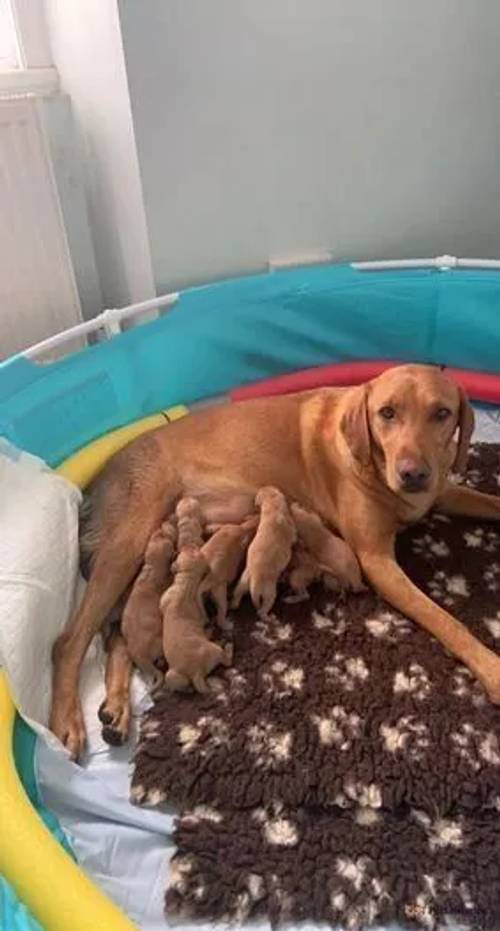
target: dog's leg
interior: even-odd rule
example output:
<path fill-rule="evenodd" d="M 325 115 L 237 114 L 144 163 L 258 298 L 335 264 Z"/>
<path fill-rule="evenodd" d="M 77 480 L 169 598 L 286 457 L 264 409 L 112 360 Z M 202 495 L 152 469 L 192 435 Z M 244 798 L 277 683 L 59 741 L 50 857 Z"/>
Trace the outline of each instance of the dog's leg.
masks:
<path fill-rule="evenodd" d="M 232 629 L 232 624 L 227 621 L 227 584 L 223 582 L 216 585 L 212 590 L 212 596 L 217 607 L 217 623 L 221 630 L 225 630 L 227 631 Z"/>
<path fill-rule="evenodd" d="M 209 618 L 204 596 L 206 592 L 211 594 L 210 588 L 207 587 L 203 588 L 203 582 L 199 589 L 196 597 L 199 610 L 200 614 L 201 621 L 203 626 L 207 626 L 209 622 Z"/>
<path fill-rule="evenodd" d="M 78 758 L 85 746 L 85 731 L 78 692 L 80 668 L 90 643 L 99 631 L 104 620 L 138 569 L 149 534 L 147 531 L 144 539 L 135 534 L 122 538 L 114 537 L 102 544 L 92 571 L 82 603 L 66 629 L 58 638 L 53 648 L 53 684 L 50 728 L 67 748 L 73 758 Z"/>
<path fill-rule="evenodd" d="M 244 596 L 249 592 L 250 580 L 250 576 L 248 568 L 245 568 L 234 590 L 231 605 L 233 609 L 238 609 Z"/>
<path fill-rule="evenodd" d="M 99 709 L 99 717 L 103 725 L 102 732 L 103 739 L 110 745 L 119 746 L 127 741 L 130 717 L 130 684 L 132 669 L 132 661 L 129 655 L 124 639 L 119 630 L 115 629 L 111 632 L 107 645 L 108 652 L 105 675 L 106 697 Z"/>
<path fill-rule="evenodd" d="M 394 541 L 379 539 L 368 548 L 356 547 L 363 571 L 376 590 L 391 604 L 420 625 L 437 638 L 451 653 L 465 664 L 483 685 L 493 703 L 500 703 L 500 658 L 472 635 L 465 626 L 429 598 L 413 584 L 396 562 L 394 554 Z"/>
<path fill-rule="evenodd" d="M 458 515 L 483 519 L 500 520 L 500 496 L 485 494 L 464 486 L 458 486 L 450 483 L 436 501 L 436 508 L 446 514 Z"/>
<path fill-rule="evenodd" d="M 210 687 L 207 682 L 203 674 L 201 672 L 193 675 L 193 684 L 196 691 L 200 694 L 208 694 L 210 691 Z"/>
<path fill-rule="evenodd" d="M 109 520 L 103 519 L 100 536 L 101 542 L 96 552 L 89 581 L 81 604 L 66 628 L 56 641 L 53 651 L 53 684 L 50 728 L 68 749 L 74 759 L 79 757 L 85 745 L 85 731 L 78 692 L 80 668 L 89 645 L 121 595 L 137 573 L 149 538 L 169 511 L 178 493 L 174 483 L 157 488 L 144 477 L 143 485 L 133 488 L 133 498 L 127 485 L 124 494 L 124 499 Z"/>

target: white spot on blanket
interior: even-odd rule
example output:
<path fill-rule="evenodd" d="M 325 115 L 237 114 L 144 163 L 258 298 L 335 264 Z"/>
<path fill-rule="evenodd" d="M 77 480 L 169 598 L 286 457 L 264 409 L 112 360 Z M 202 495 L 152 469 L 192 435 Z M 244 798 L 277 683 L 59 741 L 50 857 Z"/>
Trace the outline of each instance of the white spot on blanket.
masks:
<path fill-rule="evenodd" d="M 367 785 L 359 782 L 356 783 L 351 780 L 346 780 L 344 787 L 345 795 L 350 799 L 357 802 L 361 806 L 376 809 L 380 808 L 382 804 L 382 795 L 379 786 L 373 783 Z"/>
<path fill-rule="evenodd" d="M 467 598 L 470 594 L 467 583 L 464 577 L 459 575 L 455 575 L 447 579 L 446 584 L 447 591 L 458 596 Z"/>
<path fill-rule="evenodd" d="M 500 539 L 497 531 L 491 529 L 487 529 L 479 526 L 463 533 L 463 538 L 467 547 L 475 549 L 483 549 L 487 552 L 494 552 L 498 547 Z"/>
<path fill-rule="evenodd" d="M 365 625 L 370 634 L 377 639 L 386 639 L 394 643 L 409 633 L 411 625 L 408 620 L 389 611 L 383 611 L 375 616 L 366 620 Z"/>
<path fill-rule="evenodd" d="M 226 671 L 226 676 L 229 680 L 229 686 L 231 695 L 235 697 L 243 695 L 245 693 L 247 685 L 247 679 L 243 674 L 234 668 L 232 668 Z"/>
<path fill-rule="evenodd" d="M 222 814 L 216 809 L 208 805 L 200 804 L 195 807 L 192 812 L 192 816 L 196 819 L 208 821 L 215 823 L 220 823 L 224 820 Z"/>
<path fill-rule="evenodd" d="M 130 799 L 132 803 L 137 804 L 141 804 L 146 797 L 147 791 L 141 783 L 132 787 L 130 793 Z"/>
<path fill-rule="evenodd" d="M 406 692 L 412 694 L 415 699 L 422 700 L 430 693 L 431 685 L 427 672 L 417 663 L 411 663 L 407 674 L 402 670 L 397 671 L 394 678 L 393 689 L 394 693 L 397 694 Z"/>
<path fill-rule="evenodd" d="M 311 715 L 312 722 L 317 726 L 319 735 L 320 742 L 326 746 L 330 746 L 334 745 L 343 751 L 347 750 L 351 745 L 354 739 L 359 738 L 361 731 L 361 718 L 354 712 L 348 712 L 341 706 L 334 706 L 331 711 L 329 717 L 315 715 Z"/>
<path fill-rule="evenodd" d="M 265 621 L 257 621 L 254 628 L 252 635 L 255 639 L 267 646 L 274 647 L 279 646 L 280 643 L 290 640 L 292 633 L 292 626 L 288 623 L 281 623 L 277 617 L 273 616 Z"/>
<path fill-rule="evenodd" d="M 424 893 L 420 893 L 416 898 L 414 902 L 405 905 L 404 910 L 406 916 L 410 921 L 414 921 L 430 929 L 434 928 L 435 920 L 433 909 L 428 895 Z"/>
<path fill-rule="evenodd" d="M 160 726 L 158 721 L 147 720 L 142 726 L 142 732 L 141 736 L 145 736 L 149 739 L 154 739 L 159 735 L 160 731 Z"/>
<path fill-rule="evenodd" d="M 160 805 L 165 801 L 167 796 L 165 792 L 157 788 L 153 788 L 148 791 L 145 801 L 147 805 L 154 807 Z"/>
<path fill-rule="evenodd" d="M 356 861 L 342 856 L 336 860 L 336 871 L 338 875 L 352 884 L 354 895 L 348 897 L 355 900 L 346 911 L 347 900 L 345 894 L 341 892 L 334 893 L 330 899 L 331 905 L 334 912 L 343 913 L 340 922 L 352 931 L 357 931 L 361 928 L 372 925 L 380 911 L 383 901 L 389 898 L 384 882 L 377 877 L 369 876 L 368 868 L 371 861 L 365 857 L 359 857 Z"/>
<path fill-rule="evenodd" d="M 260 900 L 264 894 L 264 884 L 263 877 L 255 873 L 249 873 L 246 879 L 247 887 L 251 897 L 255 901 Z"/>
<path fill-rule="evenodd" d="M 414 538 L 412 545 L 413 551 L 417 554 L 422 555 L 425 559 L 430 560 L 434 557 L 444 558 L 449 556 L 450 552 L 449 548 L 445 541 L 441 540 L 437 540 L 430 534 L 424 534 L 423 536 Z"/>
<path fill-rule="evenodd" d="M 453 674 L 452 681 L 452 694 L 460 698 L 470 700 L 476 708 L 485 704 L 486 700 L 484 692 L 480 684 L 466 667 L 458 667 Z"/>
<path fill-rule="evenodd" d="M 182 752 L 188 752 L 195 747 L 202 733 L 200 728 L 190 724 L 180 724 L 178 731 L 178 740 L 182 747 Z"/>
<path fill-rule="evenodd" d="M 447 605 L 452 605 L 457 597 L 468 598 L 470 594 L 466 580 L 462 575 L 448 576 L 440 569 L 429 582 L 429 592 L 433 598 Z"/>
<path fill-rule="evenodd" d="M 293 736 L 291 732 L 285 732 L 279 731 L 272 723 L 262 720 L 259 724 L 253 725 L 248 729 L 249 745 L 250 751 L 255 755 L 257 765 L 265 767 L 270 767 L 277 763 L 282 763 L 289 759 L 293 741 Z"/>
<path fill-rule="evenodd" d="M 478 733 L 469 722 L 465 722 L 460 726 L 459 730 L 451 733 L 450 738 L 452 745 L 452 750 L 457 754 L 476 772 L 481 766 L 477 758 L 476 745 Z"/>
<path fill-rule="evenodd" d="M 336 871 L 338 875 L 348 880 L 353 885 L 355 890 L 358 891 L 361 889 L 364 879 L 366 870 L 366 862 L 364 858 L 360 858 L 353 860 L 347 857 L 339 857 L 336 861 Z"/>
<path fill-rule="evenodd" d="M 281 698 L 289 696 L 295 692 L 299 692 L 302 690 L 304 678 L 304 670 L 300 667 L 288 666 L 283 660 L 277 660 L 270 666 L 270 671 L 264 670 L 262 673 L 262 681 L 265 688 L 277 698 Z"/>
<path fill-rule="evenodd" d="M 284 818 L 280 818 L 267 822 L 264 826 L 264 835 L 269 844 L 280 846 L 295 846 L 298 841 L 298 833 L 295 825 L 290 821 Z"/>
<path fill-rule="evenodd" d="M 312 617 L 313 625 L 319 630 L 327 630 L 334 636 L 338 637 L 343 635 L 346 631 L 347 625 L 342 609 L 338 608 L 336 612 L 336 622 L 330 617 L 313 610 Z M 327 608 L 333 609 L 334 605 L 328 605 Z"/>
<path fill-rule="evenodd" d="M 248 892 L 242 892 L 237 895 L 235 905 L 234 913 L 223 917 L 224 923 L 229 925 L 233 924 L 240 925 L 248 918 L 250 911 L 250 896 Z"/>
<path fill-rule="evenodd" d="M 429 745 L 427 726 L 422 722 L 415 721 L 414 716 L 402 716 L 394 726 L 384 724 L 380 725 L 379 732 L 383 740 L 386 751 L 392 754 L 399 752 L 404 752 L 409 758 L 414 760 L 419 758 L 421 751 L 425 750 Z"/>
<path fill-rule="evenodd" d="M 479 745 L 479 755 L 488 763 L 496 766 L 500 765 L 500 755 L 497 735 L 489 731 Z"/>
<path fill-rule="evenodd" d="M 444 818 L 439 818 L 430 825 L 429 838 L 429 845 L 431 850 L 448 847 L 460 848 L 463 844 L 463 833 L 461 824 L 459 822 Z"/>
<path fill-rule="evenodd" d="M 475 549 L 482 548 L 484 544 L 484 533 L 483 528 L 475 528 L 474 530 L 465 532 L 464 531 L 463 538 L 467 547 Z"/>
<path fill-rule="evenodd" d="M 353 691 L 358 685 L 369 677 L 369 671 L 363 658 L 361 657 L 350 657 L 346 658 L 342 653 L 336 652 L 333 657 L 333 662 L 325 667 L 325 673 L 347 691 Z"/>
<path fill-rule="evenodd" d="M 487 627 L 491 635 L 496 639 L 500 639 L 500 610 L 495 617 L 488 618 L 484 618 L 483 622 Z"/>
<path fill-rule="evenodd" d="M 496 593 L 500 588 L 500 565 L 497 561 L 489 565 L 483 572 L 483 578 L 488 590 Z"/>
<path fill-rule="evenodd" d="M 478 756 L 487 763 L 494 766 L 500 766 L 500 750 L 497 735 L 493 732 L 487 732 L 474 729 L 469 722 L 462 724 L 459 730 L 451 734 L 452 747 L 476 772 L 481 766 Z"/>
<path fill-rule="evenodd" d="M 346 897 L 344 893 L 339 892 L 332 894 L 330 901 L 331 901 L 331 906 L 333 911 L 337 912 L 341 912 L 344 910 L 346 903 Z"/>
<path fill-rule="evenodd" d="M 302 688 L 304 677 L 304 672 L 302 668 L 298 667 L 290 667 L 283 673 L 282 677 L 283 683 L 285 687 L 293 690 L 300 691 Z"/>
<path fill-rule="evenodd" d="M 331 618 L 321 614 L 317 611 L 313 611 L 312 616 L 312 620 L 315 627 L 320 630 L 325 629 L 332 628 L 333 624 Z"/>
<path fill-rule="evenodd" d="M 177 856 L 172 859 L 170 865 L 170 872 L 168 885 L 170 889 L 174 889 L 181 893 L 185 891 L 187 883 L 187 876 L 191 873 L 193 866 L 192 860 L 186 856 Z"/>
<path fill-rule="evenodd" d="M 356 810 L 355 817 L 356 822 L 363 827 L 370 827 L 377 823 L 380 819 L 380 815 L 372 808 L 359 806 Z"/>

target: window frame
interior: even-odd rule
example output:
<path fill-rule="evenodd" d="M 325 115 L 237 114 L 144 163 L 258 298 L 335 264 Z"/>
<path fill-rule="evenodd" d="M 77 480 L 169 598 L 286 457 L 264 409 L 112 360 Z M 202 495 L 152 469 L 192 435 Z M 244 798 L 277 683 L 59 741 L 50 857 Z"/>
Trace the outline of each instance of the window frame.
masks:
<path fill-rule="evenodd" d="M 0 72 L 0 96 L 10 96 L 20 94 L 31 94 L 42 95 L 56 93 L 59 88 L 59 80 L 57 70 L 53 64 L 43 0 L 7 0 L 16 43 L 18 61 L 17 66 L 3 68 Z"/>

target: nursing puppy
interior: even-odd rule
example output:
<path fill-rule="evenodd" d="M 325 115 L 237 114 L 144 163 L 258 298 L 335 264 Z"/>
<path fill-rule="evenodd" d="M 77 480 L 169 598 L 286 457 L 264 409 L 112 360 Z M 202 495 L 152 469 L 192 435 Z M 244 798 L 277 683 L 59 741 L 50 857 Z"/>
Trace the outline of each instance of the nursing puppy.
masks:
<path fill-rule="evenodd" d="M 187 547 L 201 545 L 204 524 L 202 508 L 198 500 L 193 497 L 187 496 L 180 499 L 176 507 L 178 549 L 179 553 Z"/>
<path fill-rule="evenodd" d="M 205 616 L 200 606 L 199 589 L 209 570 L 208 565 L 199 548 L 192 546 L 184 548 L 179 554 L 173 566 L 174 581 L 161 598 L 160 607 L 163 620 L 163 651 L 169 667 L 165 677 L 165 686 L 171 690 L 183 690 L 192 685 L 198 693 L 205 693 L 210 690 L 205 678 L 219 665 L 230 666 L 232 659 L 232 646 L 221 647 L 210 640 L 204 630 Z"/>
<path fill-rule="evenodd" d="M 308 589 L 315 582 L 322 581 L 326 588 L 334 592 L 339 592 L 341 587 L 337 579 L 331 574 L 326 571 L 312 554 L 307 550 L 300 540 L 293 549 L 291 561 L 288 568 L 288 584 L 292 594 L 284 598 L 288 602 L 297 602 L 309 599 Z"/>
<path fill-rule="evenodd" d="M 226 524 L 218 527 L 210 538 L 203 546 L 201 551 L 208 564 L 209 572 L 207 576 L 201 584 L 200 589 L 202 596 L 207 594 L 211 597 L 217 608 L 217 624 L 223 629 L 227 629 L 231 626 L 226 619 L 227 615 L 228 587 L 235 581 L 246 551 L 257 526 L 257 518 L 249 518 L 240 525 Z"/>
<path fill-rule="evenodd" d="M 296 527 L 291 517 L 285 497 L 278 489 L 268 486 L 260 489 L 255 498 L 255 503 L 260 512 L 259 522 L 255 536 L 249 547 L 245 569 L 234 592 L 233 606 L 238 607 L 244 594 L 250 592 L 253 604 L 261 618 L 267 618 L 276 600 L 278 583 L 281 575 L 290 561 L 293 546 L 297 537 Z"/>
<path fill-rule="evenodd" d="M 143 566 L 133 586 L 122 615 L 121 630 L 131 659 L 141 670 L 152 675 L 155 687 L 163 677 L 154 663 L 163 656 L 162 639 L 162 618 L 160 608 L 160 597 L 171 582 L 171 564 L 174 556 L 177 533 L 174 520 L 167 520 L 152 535 L 146 548 Z"/>
<path fill-rule="evenodd" d="M 317 562 L 322 572 L 326 573 L 339 581 L 341 587 L 356 592 L 362 592 L 365 588 L 362 581 L 360 567 L 353 551 L 344 540 L 330 532 L 323 523 L 319 516 L 296 503 L 292 503 L 291 508 L 292 515 L 296 525 L 299 538 L 303 545 Z"/>

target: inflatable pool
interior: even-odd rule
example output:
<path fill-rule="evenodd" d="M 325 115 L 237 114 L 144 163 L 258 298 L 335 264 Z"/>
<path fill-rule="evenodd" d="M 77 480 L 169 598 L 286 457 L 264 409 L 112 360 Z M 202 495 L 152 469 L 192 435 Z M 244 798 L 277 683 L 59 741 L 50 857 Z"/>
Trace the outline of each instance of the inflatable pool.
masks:
<path fill-rule="evenodd" d="M 83 488 L 113 453 L 137 434 L 208 402 L 229 403 L 257 395 L 360 382 L 397 361 L 427 363 L 450 368 L 474 401 L 487 404 L 494 421 L 500 401 L 500 271 L 495 268 L 419 267 L 365 270 L 346 265 L 284 270 L 210 285 L 167 297 L 168 311 L 151 322 L 116 333 L 118 326 L 106 327 L 109 338 L 56 361 L 43 362 L 43 349 L 14 357 L 0 366 L 0 434 L 14 446 L 39 457 Z M 123 929 L 135 926 L 79 869 L 60 824 L 40 795 L 33 759 L 44 752 L 39 739 L 15 713 L 6 679 L 0 681 L 1 732 L 0 775 L 0 855 L 2 927 L 25 929 Z"/>

